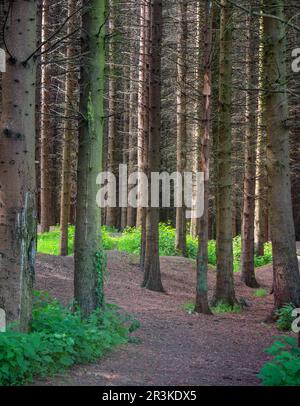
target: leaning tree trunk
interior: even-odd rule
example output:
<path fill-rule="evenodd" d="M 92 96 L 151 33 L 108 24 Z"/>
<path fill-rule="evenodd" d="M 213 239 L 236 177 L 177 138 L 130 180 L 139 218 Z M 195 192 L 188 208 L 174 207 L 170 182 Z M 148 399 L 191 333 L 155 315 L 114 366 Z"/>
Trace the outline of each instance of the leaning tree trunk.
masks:
<path fill-rule="evenodd" d="M 97 176 L 102 168 L 103 122 L 104 118 L 103 105 L 105 51 L 104 52 L 105 34 L 104 28 L 105 22 L 105 2 L 101 0 L 83 1 L 82 33 L 82 56 L 80 100 L 80 114 L 82 118 L 79 127 L 79 142 L 78 165 L 76 220 L 75 245 L 75 268 L 74 272 L 75 300 L 79 304 L 83 317 L 87 316 L 101 304 L 103 299 L 103 252 L 101 248 L 100 233 L 100 211 L 96 204 L 97 186 L 96 182 Z"/>
<path fill-rule="evenodd" d="M 161 51 L 162 29 L 162 0 L 151 0 L 151 41 L 150 64 L 150 92 L 149 97 L 150 101 L 149 124 L 149 147 L 148 154 L 149 194 L 151 203 L 151 172 L 160 172 L 160 147 L 161 125 Z M 149 206 L 147 209 L 146 222 L 146 230 L 144 266 L 144 278 L 142 286 L 150 290 L 159 291 L 164 291 L 161 280 L 159 253 L 159 208 Z"/>
<path fill-rule="evenodd" d="M 234 289 L 233 270 L 232 233 L 232 180 L 231 165 L 232 145 L 231 122 L 232 88 L 232 6 L 229 0 L 221 0 L 220 43 L 219 78 L 219 115 L 217 157 L 217 177 L 218 181 L 217 188 L 217 277 L 214 302 L 221 302 L 232 305 L 236 302 Z"/>
<path fill-rule="evenodd" d="M 245 138 L 245 165 L 244 188 L 242 224 L 242 234 L 241 238 L 242 242 L 241 269 L 241 280 L 249 287 L 256 288 L 259 286 L 256 280 L 254 264 L 254 226 L 255 204 L 256 150 L 256 112 L 257 108 L 256 101 L 253 90 L 255 87 L 256 74 L 255 55 L 256 47 L 254 30 L 256 18 L 252 15 L 248 17 L 248 51 L 246 63 L 247 86 L 246 101 L 246 115 L 245 119 L 246 123 Z"/>
<path fill-rule="evenodd" d="M 51 65 L 47 62 L 48 60 L 46 50 L 48 45 L 47 43 L 42 47 L 41 66 L 41 111 L 40 134 L 40 157 L 41 161 L 40 166 L 41 185 L 40 192 L 40 222 L 41 232 L 45 232 L 49 231 L 50 225 L 53 225 L 52 216 L 54 205 L 52 197 L 52 179 L 53 173 L 51 173 L 52 162 L 51 155 L 51 145 L 53 141 L 53 127 L 51 121 L 51 112 L 50 108 L 51 104 Z M 44 43 L 50 37 L 50 23 L 49 19 L 50 13 L 50 4 L 48 0 L 42 2 L 42 25 L 41 38 Z"/>
<path fill-rule="evenodd" d="M 181 174 L 182 178 L 185 170 L 186 170 L 186 162 L 187 124 L 187 104 L 186 89 L 187 67 L 187 63 L 186 59 L 187 55 L 187 4 L 187 0 L 183 0 L 178 3 L 179 25 L 178 29 L 177 50 L 177 112 L 176 116 L 177 120 L 177 143 L 176 147 L 177 155 L 177 172 Z M 182 188 L 181 197 L 182 204 L 176 208 L 176 242 L 175 240 L 176 249 L 182 256 L 186 256 L 186 223 L 184 199 L 184 188 Z"/>
<path fill-rule="evenodd" d="M 208 221 L 209 215 L 208 211 L 209 201 L 209 146 L 211 127 L 211 85 L 212 41 L 212 12 L 209 0 L 205 0 L 204 7 L 199 1 L 199 32 L 202 27 L 203 35 L 200 35 L 201 41 L 204 45 L 203 56 L 203 62 L 199 61 L 199 65 L 202 62 L 204 67 L 203 72 L 203 88 L 202 92 L 203 96 L 202 108 L 201 133 L 201 148 L 200 171 L 204 173 L 204 211 L 199 223 L 198 244 L 197 268 L 196 302 L 195 311 L 199 313 L 212 314 L 208 304 L 208 284 L 207 280 L 208 268 Z"/>
<path fill-rule="evenodd" d="M 270 0 L 264 2 L 264 13 L 275 16 L 275 18 L 264 16 L 264 35 L 265 53 L 264 57 L 265 83 L 265 115 L 267 131 L 267 164 L 269 188 L 269 203 L 271 236 L 273 252 L 273 272 L 274 278 L 273 283 L 275 308 L 279 308 L 288 303 L 292 303 L 296 306 L 300 307 L 300 278 L 296 250 L 294 227 L 292 209 L 289 158 L 289 130 L 287 126 L 288 114 L 286 59 L 286 32 L 284 23 L 283 0 Z"/>
<path fill-rule="evenodd" d="M 76 122 L 74 116 L 77 105 L 77 98 L 76 94 L 78 78 L 75 70 L 73 66 L 72 61 L 76 54 L 76 49 L 72 44 L 68 44 L 66 55 L 68 62 L 65 89 L 65 116 L 64 129 L 63 152 L 62 166 L 61 185 L 60 223 L 60 255 L 64 256 L 68 254 L 68 229 L 70 210 L 72 183 L 72 156 L 73 142 L 76 131 Z M 69 19 L 67 33 L 70 37 L 75 28 L 75 24 L 74 17 L 72 18 L 76 10 L 76 1 L 72 0 L 68 0 L 68 17 Z"/>
<path fill-rule="evenodd" d="M 5 309 L 7 321 L 20 323 L 20 329 L 24 331 L 28 330 L 31 317 L 32 294 L 34 274 L 36 242 L 36 196 L 35 173 L 35 91 L 36 69 L 34 57 L 30 57 L 36 48 L 36 17 L 37 9 L 36 0 L 14 2 L 11 6 L 5 28 L 6 45 L 10 52 L 7 65 L 7 71 L 2 82 L 2 106 L 0 140 L 0 219 L 0 308 Z"/>

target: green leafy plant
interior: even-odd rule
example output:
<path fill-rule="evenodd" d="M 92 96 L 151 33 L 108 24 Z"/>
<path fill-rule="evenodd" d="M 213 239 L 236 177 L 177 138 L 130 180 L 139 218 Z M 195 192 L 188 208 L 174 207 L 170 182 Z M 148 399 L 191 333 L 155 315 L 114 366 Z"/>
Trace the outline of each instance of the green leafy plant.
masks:
<path fill-rule="evenodd" d="M 121 234 L 116 232 L 117 230 L 103 226 L 101 230 L 103 250 L 111 250 L 115 249 L 132 254 L 136 256 L 140 254 L 141 238 L 141 232 L 140 228 L 126 228 Z M 162 256 L 175 256 L 179 255 L 175 247 L 175 237 L 176 233 L 174 228 L 168 223 L 160 223 L 159 228 L 159 254 Z M 38 252 L 54 255 L 59 255 L 59 228 L 55 227 L 51 232 L 38 235 Z M 233 265 L 235 273 L 240 271 L 241 243 L 241 237 L 238 236 L 233 239 Z M 187 257 L 194 260 L 197 258 L 198 246 L 198 239 L 187 234 Z M 265 253 L 263 257 L 259 257 L 255 256 L 254 261 L 256 267 L 268 264 L 272 261 L 272 248 L 270 242 L 265 245 Z M 214 267 L 216 264 L 216 241 L 210 240 L 208 243 L 208 263 Z M 74 236 L 74 226 L 70 226 L 69 231 L 69 239 L 68 243 L 69 249 L 69 253 L 73 254 Z"/>
<path fill-rule="evenodd" d="M 219 314 L 226 313 L 240 313 L 242 310 L 242 306 L 236 304 L 232 306 L 225 303 L 220 302 L 213 306 L 212 309 L 213 313 Z"/>
<path fill-rule="evenodd" d="M 257 297 L 262 298 L 267 296 L 267 290 L 263 288 L 258 288 L 260 289 L 256 289 L 254 292 L 254 295 Z"/>
<path fill-rule="evenodd" d="M 276 315 L 278 318 L 276 324 L 278 329 L 282 331 L 290 331 L 294 320 L 294 318 L 292 315 L 292 313 L 294 309 L 294 305 L 292 304 L 286 304 L 286 305 L 276 311 Z"/>
<path fill-rule="evenodd" d="M 282 337 L 274 342 L 274 344 L 265 351 L 274 358 L 269 362 L 265 363 L 260 372 L 259 377 L 261 379 L 264 386 L 300 386 L 300 349 L 297 345 L 297 340 L 293 337 Z"/>
<path fill-rule="evenodd" d="M 128 342 L 129 332 L 137 328 L 137 322 L 130 317 L 120 315 L 116 306 L 107 304 L 102 308 L 96 311 L 87 319 L 82 320 L 78 311 L 72 312 L 63 306 L 57 301 L 50 298 L 48 294 L 36 292 L 34 301 L 31 333 L 27 334 L 17 332 L 10 329 L 5 333 L 0 333 L 0 385 L 18 385 L 31 381 L 33 377 L 38 376 L 42 377 L 64 371 L 71 366 L 77 363 L 91 362 L 102 356 L 113 347 Z"/>
<path fill-rule="evenodd" d="M 194 312 L 195 308 L 195 303 L 191 302 L 186 302 L 188 303 L 184 303 L 182 306 L 182 309 L 188 313 L 190 314 Z"/>

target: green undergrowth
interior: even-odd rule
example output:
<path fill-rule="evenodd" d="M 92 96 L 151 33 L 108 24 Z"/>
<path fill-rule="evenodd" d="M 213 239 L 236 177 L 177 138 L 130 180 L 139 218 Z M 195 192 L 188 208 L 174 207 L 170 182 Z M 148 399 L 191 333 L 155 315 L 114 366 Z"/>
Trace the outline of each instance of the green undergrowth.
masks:
<path fill-rule="evenodd" d="M 258 288 L 260 289 L 256 289 L 254 292 L 254 295 L 259 298 L 261 298 L 266 297 L 268 293 L 266 289 L 262 288 Z"/>
<path fill-rule="evenodd" d="M 102 236 L 103 246 L 105 250 L 118 250 L 139 256 L 140 250 L 141 233 L 139 228 L 127 228 L 120 235 L 115 235 L 116 230 L 102 226 Z M 159 252 L 161 256 L 175 256 L 179 255 L 175 248 L 175 229 L 168 224 L 161 223 L 159 227 Z M 39 234 L 38 239 L 38 252 L 53 255 L 59 255 L 59 240 L 60 232 L 57 226 L 53 230 L 47 233 Z M 241 238 L 238 236 L 233 239 L 234 272 L 238 272 L 240 269 L 241 245 Z M 262 257 L 255 256 L 255 266 L 257 267 L 272 263 L 272 254 L 271 243 L 265 244 L 265 255 Z M 197 256 L 198 244 L 198 240 L 187 234 L 187 257 L 195 260 Z M 216 241 L 210 240 L 208 244 L 208 264 L 216 266 Z M 74 236 L 74 226 L 70 226 L 68 243 L 69 249 L 69 253 L 73 254 Z"/>
<path fill-rule="evenodd" d="M 292 327 L 292 325 L 296 317 L 297 316 L 293 316 L 293 311 L 295 307 L 292 303 L 288 303 L 276 311 L 277 320 L 276 323 L 277 328 L 282 331 L 291 331 Z"/>
<path fill-rule="evenodd" d="M 231 306 L 223 303 L 219 303 L 216 305 L 211 307 L 212 312 L 215 314 L 234 313 L 240 313 L 242 310 L 242 306 L 238 304 Z M 187 302 L 182 305 L 183 310 L 190 314 L 194 312 L 195 307 L 195 303 L 191 302 Z"/>
<path fill-rule="evenodd" d="M 78 311 L 73 312 L 60 304 L 57 300 L 51 299 L 49 295 L 45 293 L 35 292 L 31 332 L 27 334 L 18 332 L 11 326 L 6 333 L 0 333 L 0 386 L 27 384 L 37 377 L 41 378 L 63 372 L 75 364 L 92 362 L 100 358 L 108 351 L 114 347 L 128 342 L 131 334 L 140 324 L 127 315 L 120 314 L 116 306 L 108 304 L 93 313 L 88 319 L 82 320 Z"/>
<path fill-rule="evenodd" d="M 260 372 L 259 376 L 264 386 L 300 386 L 300 350 L 296 338 L 287 336 L 287 337 L 278 337 L 271 347 L 265 351 L 272 357 L 271 361 L 265 363 Z"/>

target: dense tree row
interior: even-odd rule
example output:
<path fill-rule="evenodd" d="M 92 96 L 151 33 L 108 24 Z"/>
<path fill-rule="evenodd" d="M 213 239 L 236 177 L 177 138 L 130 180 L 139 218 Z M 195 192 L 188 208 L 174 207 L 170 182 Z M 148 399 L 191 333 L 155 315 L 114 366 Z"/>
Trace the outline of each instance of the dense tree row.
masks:
<path fill-rule="evenodd" d="M 1 7 L 1 46 L 7 54 L 7 71 L 1 77 L 0 186 L 0 307 L 5 309 L 9 321 L 19 320 L 24 331 L 29 325 L 34 276 L 37 223 L 42 233 L 59 223 L 61 233 L 60 254 L 68 255 L 68 224 L 75 224 L 75 297 L 85 317 L 103 303 L 103 256 L 100 227 L 101 223 L 114 228 L 141 227 L 141 286 L 150 290 L 164 291 L 160 270 L 158 225 L 160 221 L 170 221 L 176 228 L 176 248 L 181 255 L 186 256 L 186 237 L 188 233 L 198 237 L 199 245 L 197 262 L 196 311 L 210 314 L 207 292 L 208 239 L 217 239 L 217 279 L 213 301 L 234 305 L 236 301 L 233 273 L 232 237 L 242 234 L 241 279 L 248 287 L 257 287 L 254 265 L 254 254 L 263 255 L 264 242 L 272 240 L 273 253 L 275 309 L 291 302 L 300 307 L 300 281 L 295 238 L 300 239 L 299 202 L 300 191 L 299 160 L 299 75 L 291 70 L 292 50 L 299 46 L 300 19 L 296 0 L 243 1 L 173 0 L 112 0 L 6 1 Z M 188 171 L 204 172 L 204 212 L 200 219 L 187 219 L 185 206 L 167 208 L 149 207 L 106 207 L 100 210 L 96 203 L 98 173 L 105 170 L 115 174 L 119 185 L 119 164 L 128 164 L 129 174 L 138 170 L 137 196 L 143 193 L 142 172 L 148 176 L 148 199 L 151 200 L 151 173 L 164 171 L 182 174 Z M 178 195 L 178 189 L 171 184 L 172 202 Z M 193 186 L 193 202 L 198 191 Z"/>

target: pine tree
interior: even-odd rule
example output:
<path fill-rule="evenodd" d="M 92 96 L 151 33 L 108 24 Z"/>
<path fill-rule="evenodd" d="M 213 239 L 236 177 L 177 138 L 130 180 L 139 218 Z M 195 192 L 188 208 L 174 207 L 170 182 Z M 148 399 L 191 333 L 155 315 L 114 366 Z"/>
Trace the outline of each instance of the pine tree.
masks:
<path fill-rule="evenodd" d="M 100 228 L 100 211 L 96 204 L 97 186 L 96 182 L 97 176 L 102 168 L 103 128 L 104 74 L 105 56 L 104 52 L 105 34 L 104 30 L 105 24 L 105 2 L 101 0 L 87 0 L 83 2 L 82 33 L 82 53 L 80 101 L 80 114 L 82 119 L 79 125 L 79 144 L 76 219 L 75 246 L 75 273 L 74 277 L 75 293 L 75 300 L 79 305 L 83 316 L 86 317 L 102 303 L 103 289 L 103 252 L 101 247 Z"/>
<path fill-rule="evenodd" d="M 1 243 L 0 266 L 0 305 L 6 312 L 7 322 L 19 322 L 20 329 L 24 331 L 28 330 L 31 317 L 32 294 L 35 262 L 36 240 L 36 195 L 35 172 L 35 113 L 36 67 L 34 55 L 36 48 L 36 22 L 37 4 L 35 0 L 10 3 L 4 31 L 6 45 L 8 54 L 7 69 L 2 85 L 2 105 L 0 143 L 0 239 Z"/>

